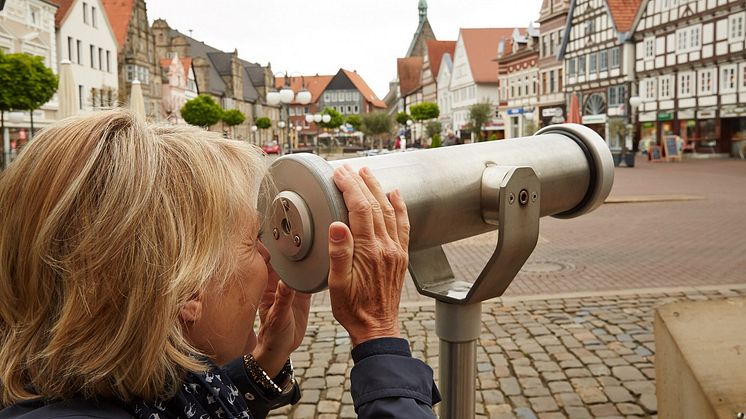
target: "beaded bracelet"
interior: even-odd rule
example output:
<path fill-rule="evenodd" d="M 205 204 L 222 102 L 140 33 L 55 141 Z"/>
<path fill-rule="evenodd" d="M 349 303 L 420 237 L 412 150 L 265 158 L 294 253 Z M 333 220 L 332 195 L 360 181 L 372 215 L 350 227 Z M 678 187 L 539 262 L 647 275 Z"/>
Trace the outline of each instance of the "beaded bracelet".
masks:
<path fill-rule="evenodd" d="M 295 383 L 294 374 L 291 360 L 288 359 L 282 369 L 274 379 L 270 378 L 251 354 L 244 355 L 244 365 L 247 372 L 251 379 L 260 386 L 268 398 L 274 398 L 292 390 Z M 276 384 L 276 380 L 278 381 L 283 378 L 282 384 L 282 388 Z"/>

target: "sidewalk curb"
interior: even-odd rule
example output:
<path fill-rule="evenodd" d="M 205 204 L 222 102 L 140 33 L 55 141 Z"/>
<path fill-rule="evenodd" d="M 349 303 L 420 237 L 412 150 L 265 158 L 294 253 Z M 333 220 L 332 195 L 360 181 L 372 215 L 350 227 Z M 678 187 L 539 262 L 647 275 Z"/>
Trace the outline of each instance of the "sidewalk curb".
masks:
<path fill-rule="evenodd" d="M 645 288 L 599 291 L 586 291 L 569 293 L 549 294 L 542 294 L 515 296 L 497 297 L 483 302 L 485 303 L 500 303 L 507 304 L 531 301 L 570 299 L 597 297 L 621 297 L 637 295 L 663 294 L 676 293 L 693 293 L 709 291 L 746 290 L 746 283 L 734 283 L 736 284 L 714 285 L 669 287 Z M 399 308 L 414 308 L 428 306 L 434 306 L 436 300 L 432 299 L 427 301 L 418 301 L 402 302 Z M 311 312 L 327 312 L 331 311 L 331 307 L 321 306 L 315 306 L 310 309 Z"/>

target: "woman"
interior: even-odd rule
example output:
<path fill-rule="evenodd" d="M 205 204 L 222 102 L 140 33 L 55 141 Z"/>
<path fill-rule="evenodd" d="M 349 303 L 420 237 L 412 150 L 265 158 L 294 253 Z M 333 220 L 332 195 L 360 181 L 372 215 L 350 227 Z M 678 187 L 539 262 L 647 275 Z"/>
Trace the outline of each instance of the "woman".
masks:
<path fill-rule="evenodd" d="M 97 417 L 263 417 L 271 410 L 301 398 L 288 355 L 299 346 L 307 326 L 310 296 L 291 291 L 276 275 L 260 238 L 260 215 L 256 211 L 259 185 L 265 173 L 262 154 L 255 148 L 193 127 L 145 126 L 126 111 L 109 111 L 62 121 L 39 134 L 0 177 L 0 210 L 4 217 L 0 230 L 0 387 L 3 407 L 0 418 Z M 329 285 L 333 314 L 350 335 L 353 346 L 352 394 L 359 417 L 432 417 L 431 405 L 439 400 L 429 367 L 411 357 L 407 342 L 399 337 L 398 306 L 406 266 L 409 225 L 404 202 L 397 191 L 386 196 L 373 176 L 364 168 L 359 174 L 340 167 L 333 176 L 349 210 L 350 226 L 337 222 L 329 226 L 330 275 Z M 252 329 L 258 312 L 261 324 L 257 335 Z"/>

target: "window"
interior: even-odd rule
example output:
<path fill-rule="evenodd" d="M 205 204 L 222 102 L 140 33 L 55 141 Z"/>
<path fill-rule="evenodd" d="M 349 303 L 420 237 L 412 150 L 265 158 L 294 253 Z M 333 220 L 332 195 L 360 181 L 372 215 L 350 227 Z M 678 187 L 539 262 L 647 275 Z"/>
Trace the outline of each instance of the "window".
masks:
<path fill-rule="evenodd" d="M 103 70 L 104 68 L 103 49 L 102 48 L 98 48 L 98 68 L 99 70 Z"/>
<path fill-rule="evenodd" d="M 597 54 L 593 53 L 589 55 L 589 73 L 596 73 L 597 69 Z"/>
<path fill-rule="evenodd" d="M 729 29 L 729 40 L 730 42 L 743 40 L 744 37 L 746 16 L 742 13 L 740 14 L 735 14 L 730 16 L 728 25 Z"/>
<path fill-rule="evenodd" d="M 604 71 L 608 70 L 608 51 L 603 51 L 598 54 L 599 56 L 599 71 Z"/>
<path fill-rule="evenodd" d="M 106 52 L 106 70 L 107 72 L 111 72 L 111 53 L 108 49 Z"/>
<path fill-rule="evenodd" d="M 29 23 L 33 26 L 39 26 L 42 24 L 41 19 L 41 10 L 38 8 L 34 6 L 30 6 L 29 9 L 29 16 L 28 14 Z"/>
<path fill-rule="evenodd" d="M 710 69 L 706 70 L 700 70 L 698 78 L 699 93 L 703 95 L 707 95 L 715 93 L 715 70 Z"/>
<path fill-rule="evenodd" d="M 78 93 L 79 105 L 79 109 L 82 110 L 83 108 L 83 104 L 84 98 L 83 100 L 84 94 L 84 89 L 83 85 L 78 85 Z"/>
<path fill-rule="evenodd" d="M 696 25 L 681 29 L 676 31 L 676 39 L 677 53 L 685 53 L 699 49 L 701 45 L 701 25 Z"/>
<path fill-rule="evenodd" d="M 88 24 L 89 22 L 89 8 L 88 3 L 84 2 L 83 3 L 83 19 L 85 24 Z"/>
<path fill-rule="evenodd" d="M 696 26 L 691 28 L 690 33 L 690 50 L 694 50 L 698 49 L 701 45 L 701 31 L 699 26 Z"/>
<path fill-rule="evenodd" d="M 625 103 L 625 93 L 626 91 L 625 86 L 622 85 L 618 86 L 613 86 L 609 88 L 608 95 L 608 103 L 609 107 L 617 106 L 621 105 Z"/>
<path fill-rule="evenodd" d="M 644 89 L 644 93 L 643 98 L 649 100 L 655 100 L 657 95 L 656 86 L 656 79 L 646 79 L 643 85 Z"/>
<path fill-rule="evenodd" d="M 76 40 L 76 48 L 77 58 L 77 62 L 79 65 L 83 65 L 82 58 L 82 43 L 80 40 Z"/>
<path fill-rule="evenodd" d="M 543 72 L 541 76 L 542 80 L 541 85 L 542 94 L 545 94 L 550 93 L 547 89 L 547 73 L 545 72 Z"/>
<path fill-rule="evenodd" d="M 73 42 L 73 38 L 69 36 L 67 38 L 68 60 L 72 62 L 73 62 L 73 47 L 74 49 Z"/>
<path fill-rule="evenodd" d="M 561 68 L 557 70 L 558 74 L 557 77 L 557 92 L 561 92 L 563 88 L 563 79 L 562 70 Z"/>
<path fill-rule="evenodd" d="M 554 71 L 550 71 L 549 76 L 549 82 L 550 92 L 553 93 L 555 92 L 555 73 Z"/>
<path fill-rule="evenodd" d="M 358 113 L 359 112 L 359 108 L 358 105 L 354 105 L 353 108 L 354 113 Z"/>
<path fill-rule="evenodd" d="M 545 57 L 549 55 L 548 44 L 548 35 L 544 35 L 543 37 L 542 35 L 541 53 L 542 57 Z"/>
<path fill-rule="evenodd" d="M 720 93 L 730 93 L 735 92 L 737 84 L 736 77 L 736 65 L 730 65 L 721 67 L 721 89 Z"/>
<path fill-rule="evenodd" d="M 679 97 L 692 97 L 692 84 L 693 74 L 690 72 L 678 73 L 679 83 Z"/>
<path fill-rule="evenodd" d="M 682 29 L 678 31 L 677 32 L 676 36 L 677 40 L 677 48 L 678 52 L 683 52 L 687 50 L 687 45 L 688 45 L 687 41 L 688 31 L 687 29 Z"/>
<path fill-rule="evenodd" d="M 587 69 L 585 63 L 586 58 L 585 56 L 581 56 L 579 57 L 578 58 L 578 75 L 586 75 L 587 71 Z"/>
<path fill-rule="evenodd" d="M 741 77 L 740 90 L 745 91 L 746 89 L 746 64 L 741 64 Z"/>
<path fill-rule="evenodd" d="M 644 55 L 643 55 L 645 60 L 649 60 L 654 59 L 655 55 L 655 40 L 654 36 L 649 38 L 644 39 Z"/>
<path fill-rule="evenodd" d="M 568 65 L 568 69 L 567 71 L 569 76 L 574 76 L 576 73 L 576 60 L 577 59 L 573 58 L 569 60 Z"/>
<path fill-rule="evenodd" d="M 672 99 L 671 83 L 672 85 L 672 76 L 661 76 L 659 79 L 659 95 L 660 99 Z"/>
<path fill-rule="evenodd" d="M 91 7 L 91 18 L 92 26 L 95 28 L 97 28 L 97 22 L 96 11 L 96 7 Z"/>
<path fill-rule="evenodd" d="M 615 47 L 610 50 L 611 59 L 610 57 L 611 65 L 611 69 L 615 69 L 620 67 L 620 51 L 619 47 Z"/>
<path fill-rule="evenodd" d="M 90 66 L 91 68 L 95 68 L 95 47 L 92 45 L 89 46 L 90 54 Z"/>

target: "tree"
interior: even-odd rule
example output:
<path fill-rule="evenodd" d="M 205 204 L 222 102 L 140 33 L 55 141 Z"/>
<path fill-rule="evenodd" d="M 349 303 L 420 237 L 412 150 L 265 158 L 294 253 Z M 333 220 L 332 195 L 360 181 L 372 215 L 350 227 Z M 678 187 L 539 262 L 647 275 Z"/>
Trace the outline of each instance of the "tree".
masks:
<path fill-rule="evenodd" d="M 487 102 L 483 102 L 469 106 L 469 120 L 477 137 L 477 141 L 482 141 L 482 128 L 485 123 L 491 120 L 494 112 L 492 103 Z"/>
<path fill-rule="evenodd" d="M 188 123 L 192 125 L 209 128 L 209 126 L 213 125 L 220 121 L 223 114 L 222 108 L 208 95 L 202 94 L 188 101 L 182 106 L 180 111 L 183 119 Z"/>
<path fill-rule="evenodd" d="M 410 112 L 414 120 L 418 121 L 422 121 L 437 118 L 439 115 L 439 109 L 436 103 L 429 102 L 424 102 L 410 107 Z"/>
<path fill-rule="evenodd" d="M 365 114 L 362 117 L 362 131 L 368 136 L 379 139 L 379 148 L 382 148 L 382 136 L 391 132 L 393 126 L 393 122 L 390 116 L 386 112 L 381 111 Z"/>
<path fill-rule="evenodd" d="M 245 116 L 240 110 L 236 109 L 225 110 L 222 114 L 222 121 L 231 128 L 231 132 L 233 129 L 233 127 L 242 123 L 245 121 Z"/>
<path fill-rule="evenodd" d="M 426 132 L 428 136 L 428 137 L 432 138 L 436 135 L 439 135 L 442 129 L 442 124 L 438 121 L 430 121 L 426 126 Z"/>
<path fill-rule="evenodd" d="M 31 124 L 29 138 L 33 138 L 34 130 L 33 111 L 49 101 L 54 95 L 58 87 L 58 77 L 44 63 L 43 57 L 29 55 L 22 53 L 4 55 L 0 67 L 0 110 L 4 113 L 8 109 L 29 111 Z M 1 125 L 4 130 L 4 119 Z"/>
<path fill-rule="evenodd" d="M 260 117 L 255 119 L 254 125 L 255 125 L 260 129 L 265 129 L 270 128 L 272 124 L 270 119 L 267 117 Z"/>
<path fill-rule="evenodd" d="M 337 128 L 342 125 L 345 121 L 344 116 L 339 112 L 332 108 L 326 107 L 321 113 L 322 115 L 325 114 L 329 115 L 331 119 L 328 123 L 320 122 L 319 125 L 324 128 L 329 129 L 333 129 Z"/>
<path fill-rule="evenodd" d="M 406 125 L 407 121 L 411 119 L 410 115 L 405 112 L 400 112 L 396 115 L 395 119 L 398 124 L 402 125 Z"/>
<path fill-rule="evenodd" d="M 349 115 L 345 118 L 345 122 L 351 126 L 352 126 L 355 131 L 360 131 L 362 124 L 362 120 L 360 116 L 361 115 L 352 114 L 354 115 Z"/>

